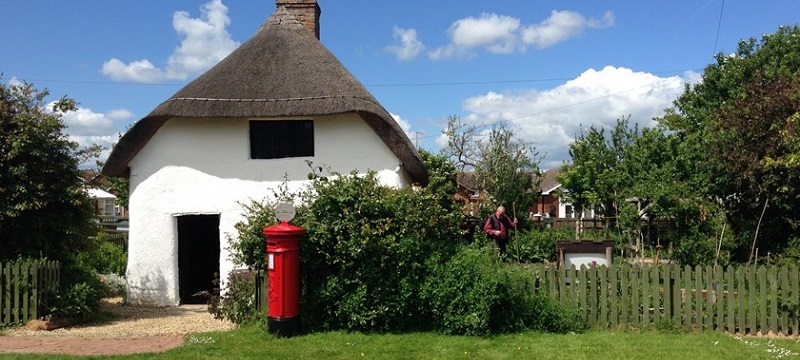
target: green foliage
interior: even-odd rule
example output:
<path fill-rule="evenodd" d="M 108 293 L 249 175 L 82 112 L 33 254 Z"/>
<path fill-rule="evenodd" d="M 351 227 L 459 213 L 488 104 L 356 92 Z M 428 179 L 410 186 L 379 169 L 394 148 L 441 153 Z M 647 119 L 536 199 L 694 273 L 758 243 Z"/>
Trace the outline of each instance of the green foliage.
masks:
<path fill-rule="evenodd" d="M 588 324 L 583 320 L 579 309 L 558 303 L 558 302 L 543 291 L 538 291 L 533 295 L 531 303 L 529 306 L 530 312 L 527 316 L 527 328 L 535 331 L 561 334 L 582 332 L 588 329 Z"/>
<path fill-rule="evenodd" d="M 582 331 L 585 327 L 575 312 L 564 309 L 546 294 L 534 292 L 534 278 L 530 273 L 518 267 L 504 264 L 499 261 L 493 250 L 485 247 L 463 247 L 455 256 L 445 263 L 440 263 L 435 266 L 433 276 L 429 277 L 424 286 L 424 295 L 430 305 L 437 328 L 441 331 L 448 334 L 485 335 L 493 333 L 503 333 L 531 329 L 540 331 L 564 333 L 571 331 Z"/>
<path fill-rule="evenodd" d="M 634 250 L 633 255 L 642 256 L 646 244 L 641 241 L 648 237 L 642 232 L 649 219 L 669 219 L 678 231 L 659 233 L 659 238 L 662 245 L 674 244 L 677 248 L 678 258 L 687 260 L 686 264 L 694 264 L 696 260 L 714 260 L 714 256 L 704 258 L 692 255 L 690 249 L 700 250 L 705 239 L 711 239 L 711 248 L 716 249 L 713 238 L 719 234 L 724 222 L 719 205 L 700 191 L 687 177 L 691 167 L 680 152 L 680 138 L 668 135 L 660 128 L 639 130 L 635 125 L 631 126 L 628 118 L 619 119 L 612 132 L 606 133 L 604 129 L 592 127 L 584 134 L 580 135 L 570 146 L 572 163 L 563 167 L 560 178 L 564 196 L 579 208 L 590 207 L 606 219 L 606 226 L 610 229 L 609 236 L 628 235 L 628 244 L 619 244 Z"/>
<path fill-rule="evenodd" d="M 426 157 L 426 161 L 439 162 L 433 173 L 431 186 L 414 191 L 380 186 L 375 173 L 322 176 L 313 173 L 310 187 L 299 195 L 298 215 L 293 222 L 308 231 L 301 241 L 301 315 L 304 328 L 312 331 L 337 330 L 376 332 L 393 332 L 435 330 L 461 334 L 489 334 L 534 328 L 544 331 L 565 331 L 579 329 L 560 315 L 566 314 L 551 301 L 533 293 L 533 275 L 517 267 L 499 262 L 496 256 L 489 248 L 462 247 L 458 222 L 462 216 L 453 203 L 448 181 L 453 171 L 442 158 Z M 261 228 L 273 218 L 271 204 L 253 203 L 245 207 L 246 220 L 236 227 L 242 239 L 233 247 L 234 257 L 244 264 L 255 266 L 264 259 Z M 246 320 L 253 314 L 251 284 L 231 279 L 229 293 L 212 303 L 210 310 L 218 316 Z"/>
<path fill-rule="evenodd" d="M 442 198 L 425 190 L 411 191 L 380 186 L 374 172 L 363 176 L 353 174 L 314 178 L 310 192 L 305 195 L 308 208 L 298 212 L 296 223 L 306 229 L 308 233 L 301 243 L 301 264 L 304 290 L 302 302 L 304 320 L 311 329 L 341 329 L 365 331 L 395 331 L 425 328 L 428 321 L 424 304 L 419 295 L 419 282 L 428 276 L 429 270 L 425 265 L 428 257 L 449 257 L 459 242 L 457 223 L 460 214 L 442 209 Z"/>
<path fill-rule="evenodd" d="M 255 284 L 253 274 L 248 272 L 234 271 L 229 274 L 226 291 L 223 295 L 220 295 L 220 289 L 216 287 L 215 292 L 210 299 L 208 310 L 216 319 L 229 321 L 236 324 L 242 324 L 256 320 L 258 312 L 255 306 Z M 219 279 L 215 279 L 216 284 L 219 285 Z"/>
<path fill-rule="evenodd" d="M 79 263 L 68 263 L 62 264 L 61 281 L 61 287 L 45 297 L 49 300 L 46 306 L 47 312 L 46 316 L 76 318 L 84 318 L 90 315 L 99 308 L 100 299 L 103 291 L 103 287 L 92 268 L 85 264 Z"/>
<path fill-rule="evenodd" d="M 764 35 L 761 40 L 751 39 L 741 41 L 736 52 L 732 55 L 718 54 L 715 62 L 707 66 L 703 74 L 703 81 L 687 88 L 663 118 L 657 120 L 679 140 L 678 151 L 686 166 L 679 170 L 690 185 L 713 203 L 721 203 L 737 240 L 732 253 L 735 260 L 746 261 L 752 257 L 752 242 L 761 211 L 768 202 L 760 233 L 755 244 L 763 252 L 779 252 L 787 241 L 798 234 L 800 222 L 798 203 L 799 191 L 795 185 L 800 177 L 800 169 L 796 165 L 798 137 L 796 130 L 796 114 L 800 111 L 798 99 L 800 67 L 800 26 L 783 26 L 773 34 Z"/>
<path fill-rule="evenodd" d="M 109 176 L 103 178 L 107 180 L 108 185 L 107 189 L 116 196 L 116 204 L 127 207 L 129 199 L 129 178 L 125 177 L 117 177 Z"/>
<path fill-rule="evenodd" d="M 437 322 L 436 327 L 449 334 L 486 335 L 497 329 L 492 329 L 492 319 L 502 315 L 505 310 L 499 307 L 507 289 L 503 288 L 504 284 L 499 278 L 499 269 L 497 257 L 490 253 L 491 249 L 487 248 L 480 249 L 468 247 L 463 249 L 447 262 L 434 264 L 434 274 L 428 277 L 424 287 L 423 295 L 429 304 L 433 317 Z"/>
<path fill-rule="evenodd" d="M 474 171 L 476 186 L 487 193 L 493 205 L 505 205 L 510 211 L 514 204 L 523 208 L 533 200 L 533 191 L 539 187 L 532 182 L 534 178 L 541 179 L 539 165 L 543 158 L 534 147 L 515 136 L 515 132 L 504 123 L 494 124 L 488 131 L 482 126 L 463 124 L 458 116 L 451 116 L 448 121 L 448 127 L 444 133 L 448 138 L 448 146 L 444 151 L 454 163 L 459 171 Z"/>
<path fill-rule="evenodd" d="M 557 240 L 571 239 L 574 235 L 572 230 L 563 228 L 560 229 L 549 228 L 545 229 L 534 229 L 520 232 L 518 238 L 519 243 L 520 261 L 526 263 L 539 263 L 556 260 L 555 248 Z"/>
<path fill-rule="evenodd" d="M 685 236 L 674 248 L 672 258 L 680 264 L 692 266 L 701 265 L 708 265 L 713 263 L 715 256 L 716 246 L 715 239 L 705 237 L 701 234 L 694 234 L 694 236 Z"/>
<path fill-rule="evenodd" d="M 263 201 L 260 202 L 251 200 L 248 204 L 240 204 L 243 208 L 243 214 L 244 220 L 236 223 L 235 226 L 237 237 L 235 240 L 228 234 L 229 251 L 231 255 L 231 259 L 234 263 L 246 266 L 249 270 L 265 269 L 266 263 L 266 239 L 263 233 L 263 228 L 276 223 L 276 219 L 274 214 L 275 202 Z"/>
<path fill-rule="evenodd" d="M 438 198 L 442 209 L 449 211 L 456 209 L 458 205 L 453 196 L 458 190 L 457 177 L 458 173 L 454 164 L 446 156 L 433 154 L 421 148 L 419 152 L 423 162 L 429 174 L 429 182 L 424 191 Z"/>
<path fill-rule="evenodd" d="M 0 149 L 0 253 L 0 261 L 12 259 L 19 256 L 42 257 L 55 260 L 67 260 L 89 245 L 87 238 L 93 232 L 90 220 L 93 214 L 90 202 L 81 185 L 78 166 L 84 158 L 93 154 L 96 148 L 80 150 L 77 143 L 70 141 L 63 131 L 65 127 L 62 118 L 64 112 L 75 109 L 75 101 L 66 98 L 56 101 L 51 110 L 46 108 L 45 99 L 49 93 L 45 90 L 38 90 L 29 84 L 7 86 L 0 83 Z"/>
<path fill-rule="evenodd" d="M 94 269 L 97 273 L 104 274 L 116 274 L 121 276 L 125 275 L 127 264 L 127 255 L 121 247 L 111 243 L 106 240 L 106 236 L 104 232 L 99 232 L 92 240 L 89 249 L 78 254 L 78 261 Z"/>

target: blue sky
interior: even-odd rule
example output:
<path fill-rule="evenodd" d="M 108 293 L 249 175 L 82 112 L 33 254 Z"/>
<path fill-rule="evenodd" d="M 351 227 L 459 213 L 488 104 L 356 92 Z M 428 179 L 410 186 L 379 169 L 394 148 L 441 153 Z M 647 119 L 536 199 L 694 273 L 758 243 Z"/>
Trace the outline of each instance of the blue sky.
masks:
<path fill-rule="evenodd" d="M 439 136 L 449 115 L 458 115 L 468 123 L 489 124 L 504 120 L 547 156 L 543 168 L 555 166 L 568 159 L 567 146 L 577 133 L 589 125 L 609 126 L 620 117 L 630 115 L 633 122 L 652 126 L 651 118 L 660 114 L 682 90 L 685 83 L 697 80 L 715 52 L 732 53 L 739 40 L 773 32 L 781 25 L 796 25 L 800 2 L 788 0 L 732 1 L 541 1 L 321 0 L 321 41 L 364 84 L 422 147 L 436 151 L 442 146 Z M 11 0 L 3 3 L 0 67 L 3 82 L 27 81 L 51 90 L 53 100 L 66 95 L 80 101 L 81 109 L 66 116 L 69 134 L 82 144 L 97 143 L 110 147 L 119 133 L 250 37 L 276 8 L 272 0 L 97 1 Z"/>

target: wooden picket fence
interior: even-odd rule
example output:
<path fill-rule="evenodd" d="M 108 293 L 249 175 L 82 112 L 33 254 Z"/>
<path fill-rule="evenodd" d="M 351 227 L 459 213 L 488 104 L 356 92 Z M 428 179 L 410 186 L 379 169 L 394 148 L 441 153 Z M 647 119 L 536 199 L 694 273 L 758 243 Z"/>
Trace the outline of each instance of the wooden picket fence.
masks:
<path fill-rule="evenodd" d="M 56 261 L 34 260 L 18 260 L 4 263 L 0 262 L 0 326 L 23 323 L 38 318 L 46 301 L 48 290 L 55 290 L 59 287 L 60 275 L 60 263 Z"/>
<path fill-rule="evenodd" d="M 800 275 L 797 267 L 715 267 L 680 267 L 673 265 L 647 266 L 604 266 L 575 269 L 556 268 L 539 264 L 531 266 L 536 274 L 539 286 L 537 291 L 546 291 L 563 304 L 577 307 L 584 318 L 590 325 L 610 328 L 627 327 L 674 326 L 741 334 L 772 333 L 788 335 L 800 335 L 800 322 L 797 317 L 800 307 Z"/>
<path fill-rule="evenodd" d="M 114 245 L 119 247 L 127 253 L 128 247 L 128 232 L 112 231 L 107 231 L 105 235 L 105 240 L 110 243 L 114 244 Z"/>

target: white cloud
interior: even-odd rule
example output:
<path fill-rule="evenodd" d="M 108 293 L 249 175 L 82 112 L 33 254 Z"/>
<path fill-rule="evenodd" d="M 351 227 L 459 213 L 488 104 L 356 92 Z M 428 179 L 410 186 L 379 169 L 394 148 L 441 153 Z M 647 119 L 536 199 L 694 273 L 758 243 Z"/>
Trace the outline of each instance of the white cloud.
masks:
<path fill-rule="evenodd" d="M 124 109 L 114 109 L 104 114 L 108 117 L 113 120 L 128 120 L 133 118 L 133 113 L 128 110 Z"/>
<path fill-rule="evenodd" d="M 16 76 L 14 76 L 8 80 L 8 85 L 12 87 L 19 86 L 23 85 L 23 82 L 19 80 Z"/>
<path fill-rule="evenodd" d="M 76 142 L 82 147 L 86 147 L 97 144 L 105 148 L 97 159 L 104 161 L 110 153 L 112 146 L 118 141 L 120 125 L 124 124 L 134 116 L 131 112 L 125 109 L 116 109 L 103 113 L 99 113 L 87 108 L 80 108 L 64 113 L 62 118 L 66 127 L 65 132 L 70 139 Z M 93 167 L 95 158 L 82 165 L 84 167 Z M 52 108 L 52 103 L 47 105 L 47 108 Z"/>
<path fill-rule="evenodd" d="M 227 30 L 230 20 L 227 13 L 228 9 L 220 0 L 211 0 L 200 8 L 201 12 L 200 18 L 192 18 L 186 11 L 178 11 L 173 14 L 172 25 L 178 35 L 182 38 L 181 42 L 167 60 L 166 68 L 162 69 L 156 66 L 150 61 L 146 59 L 137 60 L 126 63 L 116 58 L 112 58 L 104 63 L 101 69 L 101 73 L 116 81 L 129 81 L 145 83 L 156 83 L 168 80 L 184 80 L 193 75 L 199 74 L 217 63 L 240 45 L 233 40 Z"/>
<path fill-rule="evenodd" d="M 541 49 L 545 48 L 579 35 L 583 32 L 585 28 L 603 28 L 613 26 L 615 21 L 615 17 L 612 11 L 606 11 L 601 19 L 593 18 L 587 18 L 576 12 L 570 11 L 564 11 L 552 10 L 550 17 L 540 23 L 529 26 L 522 30 L 521 37 L 523 42 L 526 44 L 534 45 Z"/>
<path fill-rule="evenodd" d="M 404 132 L 408 138 L 413 140 L 414 131 L 412 131 L 410 123 L 404 119 L 402 119 L 400 115 L 395 115 L 397 114 L 390 113 L 390 114 Z"/>
<path fill-rule="evenodd" d="M 412 28 L 408 29 L 398 28 L 400 27 L 393 27 L 393 35 L 396 40 L 399 40 L 400 44 L 387 46 L 386 50 L 391 53 L 393 53 L 400 61 L 407 61 L 416 58 L 425 48 L 422 42 L 418 39 L 416 30 Z"/>
<path fill-rule="evenodd" d="M 661 77 L 646 72 L 635 72 L 629 69 L 608 66 L 599 71 L 589 69 L 576 78 L 554 88 L 542 91 L 532 89 L 505 93 L 491 92 L 463 100 L 462 106 L 468 113 L 463 119 L 466 123 L 489 124 L 505 121 L 518 130 L 521 137 L 533 143 L 542 154 L 548 154 L 542 167 L 547 168 L 560 165 L 564 161 L 569 159 L 568 146 L 577 134 L 592 125 L 610 127 L 621 117 L 631 115 L 631 121 L 644 126 L 651 126 L 655 124 L 652 118 L 660 115 L 683 90 L 684 84 L 691 79 L 677 76 Z M 446 140 L 436 139 L 439 146 L 446 145 Z"/>
<path fill-rule="evenodd" d="M 548 18 L 537 24 L 523 25 L 520 19 L 514 17 L 489 13 L 483 13 L 479 18 L 469 17 L 455 21 L 448 30 L 451 42 L 447 45 L 434 49 L 428 53 L 430 58 L 436 60 L 456 56 L 474 56 L 473 49 L 482 48 L 491 53 L 498 54 L 508 54 L 526 51 L 528 46 L 533 45 L 541 49 L 545 48 L 579 35 L 587 28 L 602 28 L 613 26 L 615 21 L 613 12 L 607 10 L 601 18 L 587 18 L 577 12 L 553 10 Z"/>

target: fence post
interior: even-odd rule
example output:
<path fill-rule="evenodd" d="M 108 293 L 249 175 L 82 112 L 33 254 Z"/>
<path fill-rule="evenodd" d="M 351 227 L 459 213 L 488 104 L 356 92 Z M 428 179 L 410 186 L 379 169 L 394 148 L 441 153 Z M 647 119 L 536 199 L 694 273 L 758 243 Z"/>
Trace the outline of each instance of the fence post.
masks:
<path fill-rule="evenodd" d="M 28 320 L 32 319 L 36 319 L 38 317 L 39 303 L 39 283 L 38 274 L 44 262 L 45 261 L 36 261 L 32 265 L 28 271 L 30 278 L 30 306 L 28 316 Z"/>
<path fill-rule="evenodd" d="M 547 266 L 543 268 L 542 275 L 547 283 L 549 290 L 550 296 L 554 299 L 560 299 L 558 291 L 559 287 L 557 276 L 556 278 L 555 274 L 555 270 L 553 266 Z"/>
<path fill-rule="evenodd" d="M 758 288 L 756 284 L 756 272 L 754 268 L 748 267 L 746 269 L 746 280 L 748 296 L 748 311 L 749 313 L 747 327 L 749 330 L 749 334 L 756 334 L 758 331 L 758 311 L 756 299 Z"/>
<path fill-rule="evenodd" d="M 651 318 L 650 309 L 651 305 L 650 296 L 651 292 L 650 285 L 650 266 L 642 265 L 644 266 L 640 266 L 641 274 L 640 281 L 641 279 L 641 291 L 642 289 L 641 298 L 642 308 L 641 312 L 642 318 L 642 325 L 647 326 L 651 325 Z"/>
<path fill-rule="evenodd" d="M 630 316 L 629 316 L 631 312 L 630 308 L 631 292 L 629 291 L 631 267 L 629 265 L 625 265 L 619 268 L 620 272 L 620 282 L 619 286 L 620 302 L 620 325 L 624 325 L 627 326 L 630 322 Z"/>
<path fill-rule="evenodd" d="M 7 318 L 11 307 L 6 305 L 9 299 L 9 293 L 7 290 L 7 286 L 8 282 L 6 276 L 8 273 L 8 263 L 4 263 L 0 262 L 0 325 L 4 325 L 8 323 Z"/>
<path fill-rule="evenodd" d="M 705 320 L 704 322 L 706 326 L 703 330 L 714 330 L 715 326 L 714 319 L 714 308 L 716 293 L 715 291 L 714 278 L 713 279 L 714 274 L 711 266 L 708 264 L 704 270 L 705 280 L 705 291 L 706 296 L 705 301 L 706 305 L 705 310 Z"/>
<path fill-rule="evenodd" d="M 717 266 L 714 272 L 715 301 L 716 311 L 715 321 L 716 329 L 720 331 L 724 331 L 725 325 L 724 317 L 725 313 L 724 311 L 729 301 L 726 297 L 725 283 L 723 277 L 723 270 L 721 266 Z"/>
<path fill-rule="evenodd" d="M 761 266 L 757 272 L 759 292 L 758 302 L 759 312 L 758 329 L 762 334 L 766 334 L 769 330 L 768 320 L 767 313 L 767 307 L 768 287 L 766 269 L 764 266 Z"/>
<path fill-rule="evenodd" d="M 800 299 L 800 281 L 797 266 L 791 266 L 789 272 L 790 270 L 790 276 L 791 288 L 790 299 Z M 800 319 L 798 319 L 800 310 L 800 305 L 795 305 L 794 311 L 792 313 L 792 317 L 790 320 L 790 326 L 794 335 L 800 333 Z"/>
<path fill-rule="evenodd" d="M 747 293 L 745 275 L 746 270 L 740 266 L 736 268 L 736 275 L 735 273 L 736 283 L 735 288 L 738 295 L 737 300 L 737 308 L 735 324 L 735 332 L 737 333 L 746 334 L 745 312 L 747 301 L 746 297 Z"/>
<path fill-rule="evenodd" d="M 783 304 L 789 303 L 793 303 L 792 298 L 789 297 L 791 293 L 790 289 L 789 280 L 788 270 L 786 266 L 784 266 L 780 269 L 779 276 L 779 284 L 781 297 L 780 302 L 781 307 L 779 315 L 780 317 L 780 330 L 783 335 L 789 335 L 788 326 L 789 328 L 789 323 L 790 309 L 786 308 L 783 308 Z"/>
<path fill-rule="evenodd" d="M 670 320 L 674 322 L 676 325 L 681 326 L 683 325 L 682 318 L 682 307 L 681 286 L 682 282 L 681 275 L 681 271 L 680 267 L 673 265 L 669 265 L 671 268 L 673 277 L 670 280 L 670 285 L 672 289 L 672 302 L 671 315 Z"/>
<path fill-rule="evenodd" d="M 589 286 L 589 290 L 588 294 L 589 298 L 589 312 L 592 324 L 597 325 L 599 324 L 599 320 L 598 293 L 598 276 L 599 268 L 596 266 L 591 266 L 586 269 L 588 272 L 589 278 L 587 281 L 587 285 Z"/>
<path fill-rule="evenodd" d="M 663 320 L 667 321 L 672 322 L 673 313 L 674 309 L 672 298 L 673 281 L 672 276 L 671 265 L 661 265 L 662 272 L 661 276 L 662 284 L 661 288 L 662 290 L 662 304 L 663 310 L 660 315 L 659 321 Z"/>
<path fill-rule="evenodd" d="M 773 333 L 778 333 L 779 329 L 777 298 L 778 298 L 778 284 L 777 271 L 776 267 L 772 266 L 767 270 L 770 295 L 768 301 L 769 301 L 770 315 L 769 325 L 770 329 Z"/>
<path fill-rule="evenodd" d="M 634 325 L 639 326 L 643 324 L 643 316 L 642 311 L 640 306 L 642 298 L 642 296 L 639 290 L 642 285 L 640 277 L 641 266 L 637 265 L 634 265 L 630 268 L 632 269 L 631 276 L 631 283 L 632 287 L 631 296 L 631 317 L 633 320 Z"/>
<path fill-rule="evenodd" d="M 609 324 L 611 328 L 615 328 L 618 326 L 619 322 L 618 295 L 619 282 L 618 279 L 618 267 L 612 264 L 608 270 L 609 276 L 609 282 L 606 288 L 610 299 L 610 303 Z"/>
<path fill-rule="evenodd" d="M 589 324 L 593 325 L 592 319 L 588 315 L 587 286 L 587 269 L 585 265 L 581 265 L 577 275 L 579 279 L 576 282 L 575 286 L 579 287 L 578 288 L 578 301 L 579 307 L 583 309 L 582 313 L 584 318 Z"/>
<path fill-rule="evenodd" d="M 657 265 L 651 267 L 650 272 L 650 276 L 652 296 L 652 306 L 653 310 L 652 317 L 653 324 L 658 325 L 660 320 L 661 312 L 661 304 L 662 306 L 661 297 L 660 275 L 659 273 L 663 268 Z"/>
<path fill-rule="evenodd" d="M 727 309 L 727 331 L 732 334 L 736 334 L 736 327 L 735 323 L 736 309 L 738 308 L 740 303 L 739 294 L 736 290 L 735 285 L 735 281 L 736 273 L 734 268 L 729 265 L 725 271 L 725 275 L 727 295 L 726 303 Z"/>

